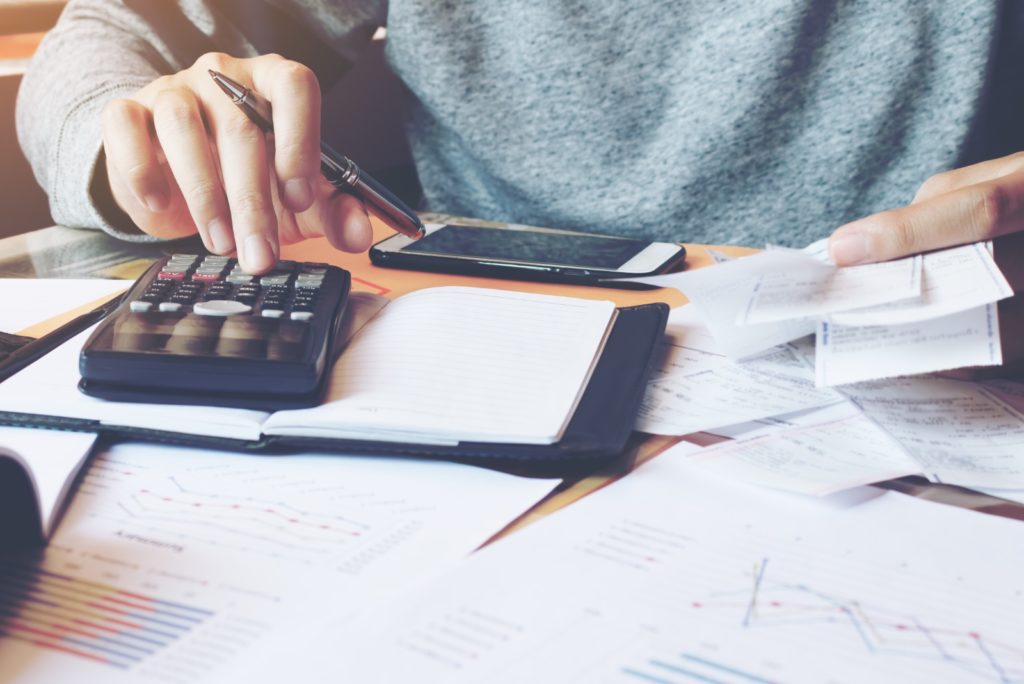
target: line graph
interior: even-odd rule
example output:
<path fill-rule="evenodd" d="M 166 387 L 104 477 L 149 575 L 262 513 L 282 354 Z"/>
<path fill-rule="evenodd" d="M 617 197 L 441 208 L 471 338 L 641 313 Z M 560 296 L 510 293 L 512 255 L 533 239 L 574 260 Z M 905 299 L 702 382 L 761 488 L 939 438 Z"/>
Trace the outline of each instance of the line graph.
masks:
<path fill-rule="evenodd" d="M 1024 682 L 1024 638 L 1018 643 L 988 636 L 965 626 L 931 624 L 910 614 L 816 588 L 812 585 L 773 575 L 769 557 L 762 557 L 745 572 L 748 586 L 710 593 L 706 599 L 691 601 L 687 620 L 711 619 L 731 621 L 734 626 L 759 638 L 770 633 L 781 638 L 805 639 L 809 645 L 826 643 L 861 656 L 868 655 L 944 665 L 982 681 L 1001 682 Z M 652 676 L 664 677 L 669 670 L 662 666 L 670 660 L 662 657 L 649 660 L 645 666 L 654 668 Z M 652 672 L 632 666 L 622 671 L 633 677 L 646 676 Z M 761 676 L 744 672 L 745 681 Z M 689 655 L 674 654 L 692 660 Z"/>
<path fill-rule="evenodd" d="M 345 482 L 315 477 L 297 468 L 294 473 L 282 467 L 220 466 L 213 468 L 200 466 L 183 472 L 165 473 L 148 465 L 101 456 L 93 464 L 80 485 L 79 497 L 94 500 L 85 508 L 88 517 L 105 524 L 119 526 L 118 535 L 156 546 L 181 548 L 190 544 L 206 544 L 308 565 L 334 564 L 341 572 L 357 572 L 385 550 L 386 541 L 406 537 L 417 529 L 416 514 L 427 512 L 422 505 Z"/>

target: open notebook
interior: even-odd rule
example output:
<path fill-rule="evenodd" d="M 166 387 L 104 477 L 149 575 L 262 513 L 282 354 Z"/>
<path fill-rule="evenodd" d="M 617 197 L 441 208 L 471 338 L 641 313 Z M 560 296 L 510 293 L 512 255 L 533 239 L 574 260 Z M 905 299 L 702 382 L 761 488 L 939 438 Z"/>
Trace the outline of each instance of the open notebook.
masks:
<path fill-rule="evenodd" d="M 621 450 L 633 423 L 653 355 L 664 329 L 667 307 L 659 304 L 617 310 L 612 302 L 474 288 L 444 287 L 413 292 L 389 303 L 358 331 L 334 366 L 325 400 L 319 407 L 270 413 L 232 408 L 112 402 L 85 396 L 78 391 L 78 354 L 88 330 L 0 385 L 0 423 L 107 432 L 164 441 L 246 448 L 314 446 L 339 450 L 439 456 L 496 464 L 530 462 L 560 470 L 604 460 Z M 381 302 L 354 298 L 353 315 L 358 318 Z"/>

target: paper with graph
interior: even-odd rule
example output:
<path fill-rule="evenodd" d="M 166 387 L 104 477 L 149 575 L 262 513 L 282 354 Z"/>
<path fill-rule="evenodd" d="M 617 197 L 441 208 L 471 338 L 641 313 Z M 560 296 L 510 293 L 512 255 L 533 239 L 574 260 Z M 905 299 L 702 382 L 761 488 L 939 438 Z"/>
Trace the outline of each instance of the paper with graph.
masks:
<path fill-rule="evenodd" d="M 93 460 L 72 505 L 45 552 L 0 555 L 0 682 L 89 682 L 224 682 L 238 666 L 286 633 L 297 633 L 326 616 L 341 620 L 447 570 L 551 490 L 552 480 L 530 480 L 451 463 L 309 455 L 283 458 L 123 444 Z"/>
<path fill-rule="evenodd" d="M 658 458 L 623 480 L 473 556 L 461 568 L 349 632 L 324 627 L 318 640 L 302 642 L 308 658 L 301 669 L 260 670 L 267 678 L 314 674 L 333 681 L 505 682 L 745 682 L 1018 682 L 1024 677 L 1024 524 L 876 490 L 855 490 L 837 499 L 822 500 L 788 496 L 710 479 L 681 459 Z"/>

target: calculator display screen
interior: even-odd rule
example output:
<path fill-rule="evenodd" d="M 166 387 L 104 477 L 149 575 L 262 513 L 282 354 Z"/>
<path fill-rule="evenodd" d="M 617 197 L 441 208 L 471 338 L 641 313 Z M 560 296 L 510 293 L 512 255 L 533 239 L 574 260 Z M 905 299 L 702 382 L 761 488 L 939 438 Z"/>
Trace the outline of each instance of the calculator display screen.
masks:
<path fill-rule="evenodd" d="M 533 263 L 596 268 L 616 270 L 646 248 L 651 242 L 640 240 L 513 230 L 499 230 L 466 226 L 447 225 L 403 248 L 402 251 L 429 254 Z"/>
<path fill-rule="evenodd" d="M 281 361 L 300 361 L 309 354 L 309 325 L 305 323 L 265 319 L 254 316 L 242 316 L 223 318 L 192 314 L 174 315 L 155 313 L 126 313 L 113 322 L 93 344 L 93 348 L 121 352 L 276 360 Z"/>

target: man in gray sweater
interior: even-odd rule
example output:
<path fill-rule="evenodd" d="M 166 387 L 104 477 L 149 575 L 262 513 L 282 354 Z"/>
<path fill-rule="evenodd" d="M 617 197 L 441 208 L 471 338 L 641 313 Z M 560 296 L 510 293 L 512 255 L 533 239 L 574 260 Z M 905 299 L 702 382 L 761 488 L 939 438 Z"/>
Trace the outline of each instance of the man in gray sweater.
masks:
<path fill-rule="evenodd" d="M 57 27 L 47 36 L 23 84 L 18 113 L 20 137 L 59 223 L 98 228 L 131 240 L 199 233 L 214 253 L 237 251 L 244 265 L 257 273 L 271 267 L 281 243 L 321 234 L 342 250 L 365 250 L 371 237 L 364 209 L 354 198 L 336 193 L 319 177 L 320 92 L 355 61 L 377 26 L 388 26 L 387 61 L 407 86 L 412 104 L 408 132 L 429 209 L 465 215 L 667 240 L 719 243 L 804 245 L 844 223 L 830 243 L 838 263 L 857 263 L 1010 233 L 1024 228 L 1024 156 L 1006 156 L 1024 147 L 1024 89 L 1018 71 L 1024 60 L 1024 6 L 1012 0 L 790 0 L 690 2 L 549 0 L 521 2 L 422 0 L 72 0 Z M 206 73 L 210 67 L 254 87 L 273 101 L 276 135 L 273 144 L 218 91 Z M 1019 353 L 1024 335 L 1006 335 L 1008 357 Z M 909 208 L 882 211 L 905 204 L 924 179 L 957 167 L 926 182 Z M 1013 235 L 999 254 L 1016 253 Z M 1010 321 L 1024 319 L 1016 299 Z M 1024 274 L 1009 272 L 1015 288 Z"/>

